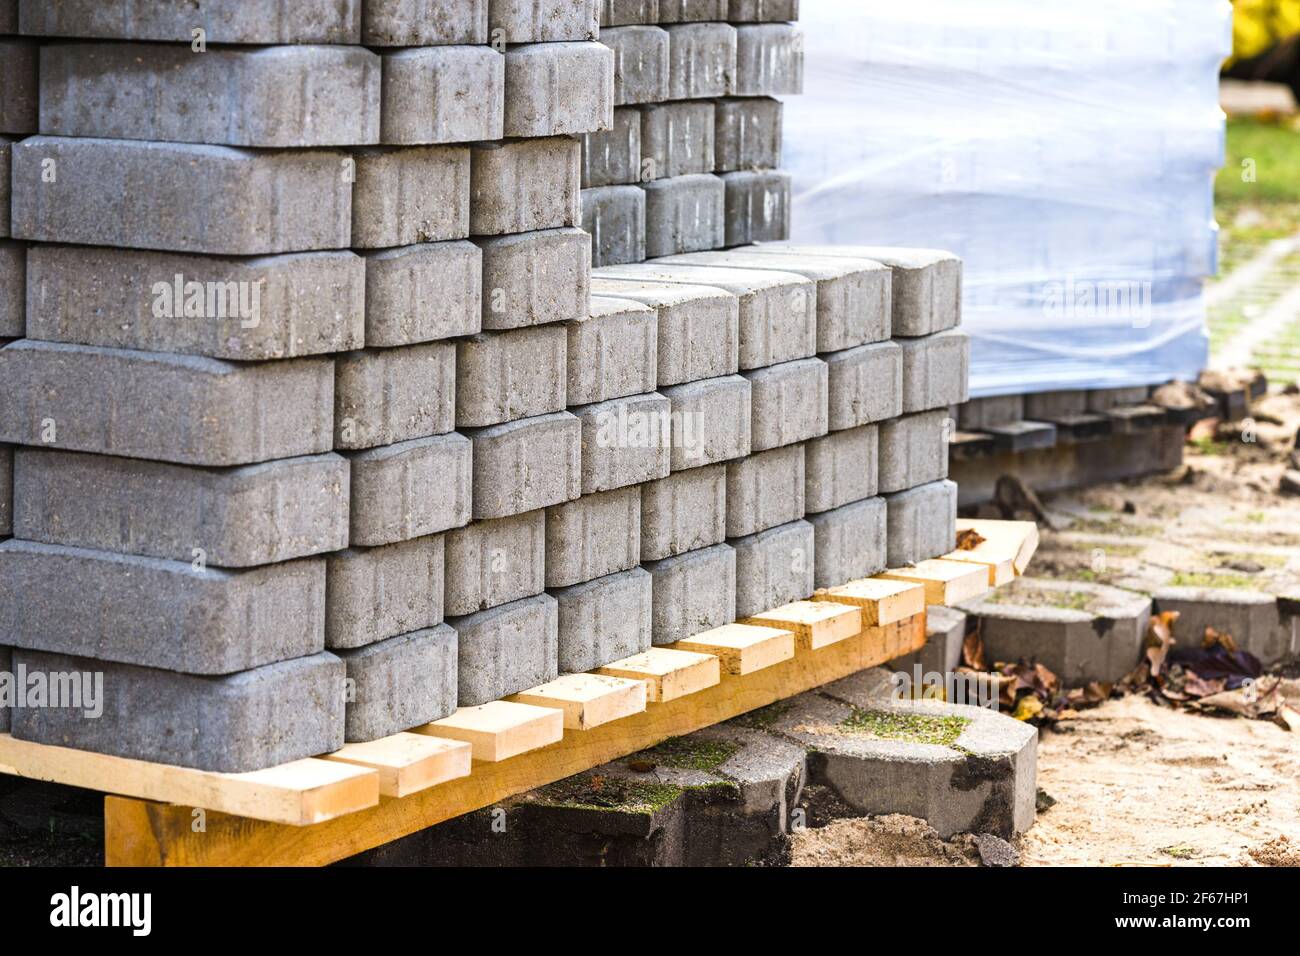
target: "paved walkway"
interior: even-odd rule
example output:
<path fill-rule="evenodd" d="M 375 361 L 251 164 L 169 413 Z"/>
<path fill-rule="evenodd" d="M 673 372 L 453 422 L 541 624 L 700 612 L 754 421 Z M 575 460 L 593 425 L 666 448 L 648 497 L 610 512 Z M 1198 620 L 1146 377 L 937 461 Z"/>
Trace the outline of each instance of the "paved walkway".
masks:
<path fill-rule="evenodd" d="M 1259 366 L 1274 384 L 1284 384 L 1300 380 L 1300 239 L 1299 235 L 1273 241 L 1254 257 L 1244 262 L 1232 272 L 1207 286 L 1207 299 L 1212 367 Z"/>

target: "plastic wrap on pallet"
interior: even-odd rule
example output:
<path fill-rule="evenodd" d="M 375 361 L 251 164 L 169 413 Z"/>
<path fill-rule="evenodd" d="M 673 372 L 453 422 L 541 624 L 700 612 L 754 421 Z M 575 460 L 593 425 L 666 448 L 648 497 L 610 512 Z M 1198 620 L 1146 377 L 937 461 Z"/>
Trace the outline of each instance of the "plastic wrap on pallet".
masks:
<path fill-rule="evenodd" d="M 1230 49 L 1231 6 L 1224 0 L 1100 0 L 1078 5 L 1045 4 L 1037 0 L 909 0 L 810 0 L 802 9 L 807 69 L 804 95 L 786 101 L 786 166 L 795 174 L 794 240 L 803 242 L 939 247 L 965 259 L 964 325 L 973 337 L 971 393 L 978 396 L 1068 388 L 1123 387 L 1197 375 L 1208 351 L 1202 281 L 1217 269 L 1217 228 L 1213 216 L 1213 178 L 1224 157 L 1224 126 L 1217 95 L 1217 68 Z"/>

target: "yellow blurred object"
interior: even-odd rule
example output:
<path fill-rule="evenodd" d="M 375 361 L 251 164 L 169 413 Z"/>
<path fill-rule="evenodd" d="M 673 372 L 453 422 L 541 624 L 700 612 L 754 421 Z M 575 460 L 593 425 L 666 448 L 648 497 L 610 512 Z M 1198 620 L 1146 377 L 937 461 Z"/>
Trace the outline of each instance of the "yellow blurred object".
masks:
<path fill-rule="evenodd" d="M 1234 11 L 1233 26 L 1233 53 L 1227 63 L 1256 56 L 1265 52 L 1280 42 L 1300 33 L 1300 0 L 1233 0 Z"/>

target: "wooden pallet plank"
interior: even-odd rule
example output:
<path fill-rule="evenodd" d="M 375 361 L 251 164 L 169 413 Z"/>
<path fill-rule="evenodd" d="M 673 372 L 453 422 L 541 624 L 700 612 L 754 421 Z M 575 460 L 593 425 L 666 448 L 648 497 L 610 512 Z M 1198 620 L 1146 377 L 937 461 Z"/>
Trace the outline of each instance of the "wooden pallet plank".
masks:
<path fill-rule="evenodd" d="M 563 736 L 563 712 L 557 709 L 507 701 L 494 701 L 483 705 L 460 708 L 449 717 L 415 728 L 412 732 L 467 742 L 472 746 L 473 761 L 499 762 L 559 741 Z"/>
<path fill-rule="evenodd" d="M 671 645 L 674 649 L 712 655 L 718 658 L 723 671 L 732 675 L 746 675 L 791 658 L 795 655 L 795 641 L 793 632 L 783 629 L 738 623 L 731 623 L 699 634 Z"/>
<path fill-rule="evenodd" d="M 695 730 L 709 726 L 886 661 L 924 646 L 924 614 L 888 626 L 865 628 L 860 634 L 742 677 L 724 676 L 721 682 L 690 695 L 656 705 L 639 714 L 566 737 L 564 741 L 498 763 L 476 764 L 471 775 L 398 800 L 385 799 L 379 806 L 309 828 L 288 827 L 217 813 L 208 814 L 206 833 L 193 833 L 189 811 L 159 803 L 114 797 L 105 801 L 106 861 L 109 865 L 322 865 L 345 858 L 449 819 Z"/>
<path fill-rule="evenodd" d="M 1016 577 L 1013 559 L 1009 558 L 999 561 L 978 557 L 973 557 L 971 552 L 961 551 L 954 551 L 942 556 L 942 560 L 959 562 L 987 568 L 989 586 L 995 588 L 1010 582 Z"/>
<path fill-rule="evenodd" d="M 466 742 L 405 732 L 372 741 L 346 744 L 343 748 L 320 758 L 371 769 L 378 773 L 380 794 L 389 797 L 400 797 L 470 774 L 472 746 Z"/>
<path fill-rule="evenodd" d="M 1016 575 L 1023 575 L 1039 544 L 1039 537 L 1036 523 L 1031 521 L 1010 521 L 986 519 L 958 519 L 956 524 L 957 531 L 973 530 L 986 540 L 973 548 L 962 552 L 968 560 L 996 562 L 1011 561 Z"/>
<path fill-rule="evenodd" d="M 801 651 L 814 650 L 856 635 L 862 630 L 862 614 L 858 606 L 839 604 L 829 601 L 809 601 L 793 602 L 760 614 L 743 619 L 741 623 L 786 629 L 794 633 L 797 649 Z"/>
<path fill-rule="evenodd" d="M 854 581 L 839 587 L 819 590 L 813 595 L 813 600 L 853 605 L 859 607 L 864 627 L 887 625 L 924 612 L 926 602 L 924 588 L 907 582 L 871 578 Z"/>
<path fill-rule="evenodd" d="M 647 686 L 645 680 L 624 678 L 598 674 L 565 674 L 550 682 L 511 696 L 507 700 L 562 710 L 564 717 L 565 729 L 585 730 L 644 711 L 647 703 Z"/>
<path fill-rule="evenodd" d="M 596 669 L 597 674 L 644 680 L 647 685 L 647 701 L 653 703 L 663 703 L 693 694 L 719 683 L 721 670 L 720 663 L 715 656 L 662 647 L 653 647 L 646 651 Z"/>
<path fill-rule="evenodd" d="M 907 582 L 920 585 L 925 589 L 926 604 L 950 607 L 962 601 L 977 597 L 989 591 L 988 572 L 981 566 L 973 566 L 968 563 L 931 559 L 918 562 L 913 566 L 887 570 L 876 576 L 883 579 Z"/>

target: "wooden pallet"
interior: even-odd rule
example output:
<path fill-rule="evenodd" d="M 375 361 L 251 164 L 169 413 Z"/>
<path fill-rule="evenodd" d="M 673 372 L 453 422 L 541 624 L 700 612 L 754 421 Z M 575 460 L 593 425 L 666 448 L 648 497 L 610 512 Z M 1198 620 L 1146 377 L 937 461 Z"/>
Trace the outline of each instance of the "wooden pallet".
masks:
<path fill-rule="evenodd" d="M 382 740 L 347 746 L 335 753 L 246 774 L 221 774 L 20 741 L 0 734 L 0 772 L 105 791 L 105 858 L 108 865 L 320 865 L 333 862 L 680 735 L 703 728 L 919 649 L 925 643 L 925 605 L 966 600 L 1022 572 L 1038 542 L 1035 527 L 1025 522 L 965 521 L 986 539 L 977 548 L 817 593 L 812 597 L 583 674 L 565 675 L 544 685 L 480 707 L 462 708 L 448 718 Z"/>

